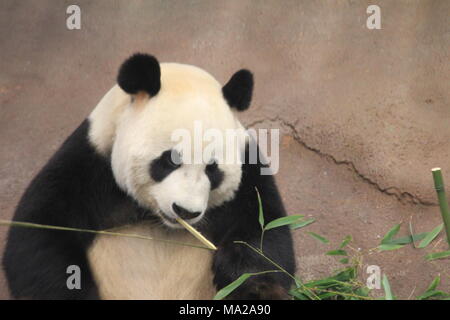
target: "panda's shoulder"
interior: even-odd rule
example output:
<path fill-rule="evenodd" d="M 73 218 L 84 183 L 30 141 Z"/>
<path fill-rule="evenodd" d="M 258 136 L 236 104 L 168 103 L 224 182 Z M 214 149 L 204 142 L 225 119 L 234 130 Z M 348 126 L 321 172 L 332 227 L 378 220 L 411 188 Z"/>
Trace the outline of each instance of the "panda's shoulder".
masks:
<path fill-rule="evenodd" d="M 118 191 L 108 159 L 98 153 L 90 143 L 88 135 L 90 121 L 86 119 L 63 143 L 60 147 L 33 179 L 27 188 L 16 210 L 16 218 L 28 218 L 30 212 L 42 211 L 48 212 L 41 215 L 40 219 L 44 219 L 46 223 L 56 223 L 50 218 L 68 215 L 63 213 L 58 214 L 62 207 L 70 211 L 80 210 L 90 206 L 90 199 L 97 198 L 95 194 L 105 193 L 100 190 L 107 190 L 110 196 L 102 198 L 111 201 L 116 197 L 122 196 Z"/>

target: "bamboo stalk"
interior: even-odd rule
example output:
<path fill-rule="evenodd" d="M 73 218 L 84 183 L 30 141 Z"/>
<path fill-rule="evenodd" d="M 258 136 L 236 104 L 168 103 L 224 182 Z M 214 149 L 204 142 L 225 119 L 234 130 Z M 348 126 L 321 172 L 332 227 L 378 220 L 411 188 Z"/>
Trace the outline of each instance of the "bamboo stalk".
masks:
<path fill-rule="evenodd" d="M 450 247 L 450 212 L 445 190 L 441 168 L 433 168 L 432 173 L 434 181 L 435 188 L 437 193 L 440 209 L 445 228 L 447 236 L 447 241 Z"/>
<path fill-rule="evenodd" d="M 217 250 L 217 247 L 211 242 L 207 239 L 198 231 L 193 227 L 181 218 L 176 218 L 177 222 L 179 223 L 196 238 L 204 244 L 210 249 L 213 250 Z"/>
<path fill-rule="evenodd" d="M 134 238 L 145 240 L 150 240 L 164 242 L 172 244 L 210 250 L 217 250 L 212 248 L 208 245 L 207 247 L 197 245 L 189 244 L 177 241 L 156 238 L 144 236 L 137 234 L 133 234 L 113 232 L 109 231 L 97 230 L 83 229 L 66 227 L 49 225 L 39 224 L 27 222 L 0 220 L 0 226 L 21 227 L 42 229 L 59 230 L 64 231 L 77 232 L 98 234 L 123 237 Z"/>

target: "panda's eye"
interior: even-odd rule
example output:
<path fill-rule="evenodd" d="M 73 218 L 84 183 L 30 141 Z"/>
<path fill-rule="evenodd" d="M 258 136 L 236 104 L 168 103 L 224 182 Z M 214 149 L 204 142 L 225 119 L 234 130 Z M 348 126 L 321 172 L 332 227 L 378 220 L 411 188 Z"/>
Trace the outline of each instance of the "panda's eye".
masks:
<path fill-rule="evenodd" d="M 206 169 L 207 171 L 212 172 L 218 169 L 218 165 L 216 161 L 214 160 L 211 161 L 207 164 Z"/>
<path fill-rule="evenodd" d="M 170 151 L 166 151 L 164 157 L 166 161 L 171 167 L 176 168 L 180 167 L 182 163 L 181 156 L 179 152 L 175 150 L 168 150 Z"/>
<path fill-rule="evenodd" d="M 207 164 L 207 165 L 205 169 L 205 172 L 208 177 L 210 181 L 211 186 L 211 190 L 218 188 L 222 182 L 224 177 L 224 173 L 220 170 L 216 161 L 212 161 Z"/>
<path fill-rule="evenodd" d="M 161 154 L 161 156 L 153 160 L 150 164 L 150 174 L 153 179 L 158 182 L 162 181 L 166 177 L 182 165 L 181 156 L 177 151 L 173 150 L 167 150 Z"/>

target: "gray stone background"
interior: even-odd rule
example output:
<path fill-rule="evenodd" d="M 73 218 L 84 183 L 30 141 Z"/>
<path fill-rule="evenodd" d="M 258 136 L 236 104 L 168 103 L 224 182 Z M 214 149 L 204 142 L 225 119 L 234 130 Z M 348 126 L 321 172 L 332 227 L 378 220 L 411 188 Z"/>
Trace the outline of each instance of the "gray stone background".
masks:
<path fill-rule="evenodd" d="M 330 245 L 323 244 L 307 235 L 304 229 L 295 232 L 298 274 L 306 280 L 324 276 L 341 266 L 336 258 L 324 256 L 324 252 L 336 248 L 345 235 L 350 234 L 355 238 L 352 246 L 361 257 L 361 280 L 366 279 L 366 265 L 376 264 L 389 276 L 394 293 L 401 298 L 415 297 L 422 292 L 436 275 L 441 274 L 444 290 L 450 290 L 449 261 L 425 262 L 424 254 L 446 249 L 443 235 L 433 245 L 421 250 L 409 246 L 396 251 L 376 253 L 368 250 L 379 245 L 380 239 L 394 224 L 403 221 L 402 235 L 407 235 L 410 219 L 416 232 L 429 231 L 441 222 L 430 171 L 432 167 L 441 166 L 450 186 L 450 80 L 450 29 L 449 24 L 450 0 L 397 1 L 268 1 L 76 1 L 81 8 L 81 30 L 66 30 L 66 8 L 72 1 L 29 1 L 1 0 L 0 7 L 0 219 L 10 219 L 20 196 L 31 179 L 69 134 L 88 114 L 114 82 L 118 66 L 131 53 L 138 51 L 154 54 L 159 60 L 194 64 L 207 70 L 224 83 L 236 69 L 247 67 L 255 74 L 255 92 L 251 109 L 242 115 L 243 124 L 255 127 L 282 129 L 280 170 L 276 177 L 289 213 L 304 214 L 317 220 L 307 228 L 330 239 Z M 381 7 L 382 30 L 366 29 L 366 8 L 371 3 Z M 0 272 L 0 298 L 9 298 L 4 278 Z M 0 226 L 0 254 L 3 249 L 7 229 Z"/>

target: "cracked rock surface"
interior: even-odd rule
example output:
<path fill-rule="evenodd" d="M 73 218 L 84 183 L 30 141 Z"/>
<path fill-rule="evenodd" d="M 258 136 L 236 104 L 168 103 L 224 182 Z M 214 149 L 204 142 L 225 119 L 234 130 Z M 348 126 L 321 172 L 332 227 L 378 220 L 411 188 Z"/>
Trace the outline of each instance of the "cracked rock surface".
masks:
<path fill-rule="evenodd" d="M 78 1 L 82 14 L 82 30 L 68 31 L 65 26 L 66 3 L 54 1 L 21 1 L 5 0 L 0 3 L 0 37 L 2 45 L 0 64 L 0 219 L 10 219 L 23 189 L 71 131 L 83 120 L 114 82 L 118 65 L 134 51 L 150 52 L 161 60 L 193 64 L 206 69 L 224 83 L 234 71 L 244 67 L 252 70 L 255 76 L 255 89 L 252 108 L 241 116 L 242 122 L 252 127 L 281 129 L 280 169 L 276 177 L 289 213 L 314 217 L 317 221 L 306 228 L 329 238 L 330 245 L 321 244 L 301 230 L 295 232 L 298 273 L 304 280 L 324 276 L 340 266 L 336 258 L 324 256 L 324 252 L 335 248 L 348 233 L 354 237 L 352 247 L 361 257 L 360 279 L 365 282 L 367 265 L 378 265 L 389 277 L 394 294 L 402 298 L 414 297 L 422 293 L 437 274 L 441 274 L 443 290 L 450 291 L 449 260 L 426 262 L 423 257 L 428 253 L 446 249 L 444 238 L 421 250 L 408 246 L 396 251 L 378 253 L 370 250 L 378 245 L 382 236 L 396 223 L 403 221 L 402 235 L 407 235 L 410 220 L 416 232 L 429 231 L 441 222 L 429 169 L 440 166 L 450 187 L 450 28 L 448 23 L 449 1 L 379 1 L 382 18 L 382 30 L 367 30 L 366 23 L 368 1 L 237 1 L 201 1 L 165 2 Z M 0 299 L 8 296 L 3 276 L 0 272 Z M 0 228 L 0 254 L 7 230 Z M 375 295 L 381 295 L 383 290 L 374 290 Z"/>

